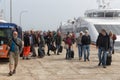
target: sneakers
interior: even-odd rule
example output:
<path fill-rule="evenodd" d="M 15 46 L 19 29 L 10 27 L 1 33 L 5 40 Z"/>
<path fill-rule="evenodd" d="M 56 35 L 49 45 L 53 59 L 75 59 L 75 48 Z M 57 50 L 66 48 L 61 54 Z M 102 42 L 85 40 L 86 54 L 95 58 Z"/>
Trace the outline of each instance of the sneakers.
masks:
<path fill-rule="evenodd" d="M 106 68 L 106 66 L 103 66 L 103 68 Z"/>
<path fill-rule="evenodd" d="M 102 64 L 100 63 L 97 65 L 100 66 Z"/>
<path fill-rule="evenodd" d="M 16 73 L 16 70 L 13 70 L 13 73 L 11 70 L 8 74 L 10 75 L 8 76 L 11 76 Z"/>
<path fill-rule="evenodd" d="M 8 74 L 10 75 L 8 76 L 12 76 L 13 74 L 13 72 L 11 70 Z"/>
<path fill-rule="evenodd" d="M 16 72 L 16 70 L 12 70 L 14 71 L 11 73 L 15 74 Z"/>
<path fill-rule="evenodd" d="M 79 61 L 80 60 L 83 58 L 79 57 Z"/>

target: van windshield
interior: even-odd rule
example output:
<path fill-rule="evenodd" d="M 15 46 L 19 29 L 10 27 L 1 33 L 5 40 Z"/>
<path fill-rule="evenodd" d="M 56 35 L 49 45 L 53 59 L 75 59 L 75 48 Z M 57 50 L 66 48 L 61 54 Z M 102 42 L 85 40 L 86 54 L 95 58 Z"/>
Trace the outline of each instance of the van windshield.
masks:
<path fill-rule="evenodd" d="M 7 38 L 11 38 L 12 36 L 12 30 L 9 28 L 1 28 L 0 31 L 0 37 Z"/>

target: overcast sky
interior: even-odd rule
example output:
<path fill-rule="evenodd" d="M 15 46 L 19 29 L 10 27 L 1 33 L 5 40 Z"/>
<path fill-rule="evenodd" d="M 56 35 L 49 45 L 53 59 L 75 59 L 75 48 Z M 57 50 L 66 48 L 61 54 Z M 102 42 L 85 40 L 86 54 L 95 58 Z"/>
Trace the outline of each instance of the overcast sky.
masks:
<path fill-rule="evenodd" d="M 96 1 L 98 0 L 12 0 L 13 2 L 13 22 L 19 25 L 20 23 L 20 12 L 24 10 L 25 10 L 29 11 L 25 13 L 22 15 L 22 26 L 24 30 L 28 30 L 32 29 L 37 30 L 48 30 L 48 29 L 52 30 L 56 30 L 60 24 L 60 22 L 64 22 L 68 20 L 69 19 L 73 19 L 74 17 L 78 18 L 76 17 L 83 16 L 85 11 L 85 10 L 92 9 L 97 9 L 98 7 Z M 4 8 L 5 16 L 5 21 L 6 19 L 9 23 L 9 1 L 11 0 L 0 0 L 0 7 L 2 7 Z M 111 4 L 112 8 L 120 8 L 120 0 L 113 0 Z"/>

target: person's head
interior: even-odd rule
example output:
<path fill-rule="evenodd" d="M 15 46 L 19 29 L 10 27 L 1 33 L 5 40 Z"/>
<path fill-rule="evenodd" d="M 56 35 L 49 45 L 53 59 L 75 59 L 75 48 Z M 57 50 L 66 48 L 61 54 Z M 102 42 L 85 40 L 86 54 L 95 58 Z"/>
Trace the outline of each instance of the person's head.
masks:
<path fill-rule="evenodd" d="M 49 35 L 52 36 L 53 36 L 53 32 L 49 32 Z"/>
<path fill-rule="evenodd" d="M 34 31 L 32 30 L 29 32 L 32 34 L 34 34 Z"/>
<path fill-rule="evenodd" d="M 72 33 L 68 33 L 70 34 L 67 36 L 71 38 L 72 37 Z"/>
<path fill-rule="evenodd" d="M 18 37 L 18 33 L 19 32 L 15 31 L 13 33 L 13 38 L 17 38 Z"/>
<path fill-rule="evenodd" d="M 57 35 L 60 36 L 61 34 L 60 30 L 59 32 L 58 30 Z"/>
<path fill-rule="evenodd" d="M 85 35 L 89 35 L 89 31 L 87 30 L 85 30 Z"/>
<path fill-rule="evenodd" d="M 114 36 L 113 35 L 112 31 L 110 31 L 109 34 L 110 37 Z"/>
<path fill-rule="evenodd" d="M 107 33 L 105 29 L 102 29 L 101 32 L 103 36 L 106 36 Z"/>
<path fill-rule="evenodd" d="M 81 31 L 80 34 L 81 37 L 83 35 L 83 31 Z"/>

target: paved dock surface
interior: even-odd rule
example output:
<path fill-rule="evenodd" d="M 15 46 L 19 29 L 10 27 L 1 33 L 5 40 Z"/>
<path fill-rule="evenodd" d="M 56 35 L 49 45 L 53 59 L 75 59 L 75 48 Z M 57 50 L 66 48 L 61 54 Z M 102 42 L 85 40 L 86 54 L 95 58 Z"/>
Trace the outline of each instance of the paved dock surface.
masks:
<path fill-rule="evenodd" d="M 51 52 L 52 55 L 50 56 L 46 56 L 42 59 L 38 58 L 34 58 L 30 60 L 24 60 L 20 59 L 18 68 L 17 69 L 17 73 L 14 75 L 10 77 L 8 75 L 9 70 L 8 67 L 8 63 L 2 62 L 0 62 L 0 80 L 120 80 L 120 54 L 119 52 L 114 54 L 113 56 L 113 60 L 112 65 L 107 67 L 106 69 L 102 68 L 102 66 L 100 67 L 97 66 L 98 64 L 97 49 L 93 46 L 92 45 L 91 50 L 90 61 L 84 62 L 83 60 L 79 61 L 78 58 L 78 54 L 77 49 L 78 48 L 74 47 L 75 53 L 75 58 L 71 60 L 65 60 L 65 51 L 66 53 L 65 49 L 61 55 L 53 55 L 55 54 Z"/>

